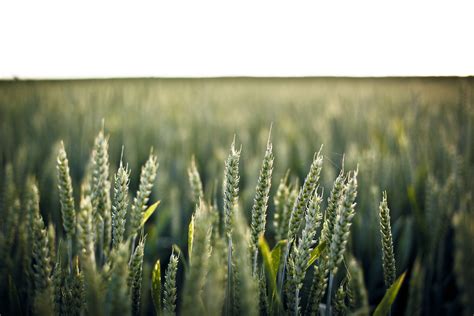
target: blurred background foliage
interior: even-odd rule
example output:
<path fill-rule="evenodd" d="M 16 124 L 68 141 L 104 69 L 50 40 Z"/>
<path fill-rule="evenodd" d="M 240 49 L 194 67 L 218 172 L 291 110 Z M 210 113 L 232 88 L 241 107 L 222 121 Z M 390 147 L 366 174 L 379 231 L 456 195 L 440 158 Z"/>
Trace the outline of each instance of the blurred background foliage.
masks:
<path fill-rule="evenodd" d="M 383 190 L 387 190 L 393 230 L 397 271 L 408 270 L 410 282 L 406 282 L 395 311 L 402 312 L 410 303 L 410 287 L 421 290 L 422 315 L 458 313 L 462 307 L 454 266 L 454 228 L 452 220 L 456 213 L 468 214 L 465 218 L 474 218 L 472 203 L 474 150 L 473 146 L 474 78 L 406 78 L 360 79 L 328 78 L 274 79 L 230 78 L 226 79 L 135 79 L 67 81 L 0 81 L 0 178 L 4 177 L 5 164 L 12 161 L 17 185 L 21 189 L 27 174 L 34 174 L 38 179 L 41 196 L 41 209 L 45 220 L 57 223 L 61 221 L 55 167 L 58 144 L 63 139 L 68 155 L 77 203 L 80 183 L 84 175 L 94 138 L 105 119 L 105 132 L 110 135 L 111 175 L 118 167 L 122 143 L 125 147 L 124 159 L 131 167 L 131 191 L 136 192 L 140 168 L 153 146 L 160 164 L 152 201 L 161 200 L 160 208 L 146 226 L 148 234 L 145 255 L 144 293 L 148 293 L 151 264 L 159 257 L 165 265 L 174 243 L 186 249 L 187 226 L 193 210 L 186 170 L 194 154 L 208 197 L 216 188 L 220 198 L 225 158 L 235 134 L 238 144 L 242 144 L 240 205 L 249 217 L 259 170 L 271 123 L 275 158 L 272 197 L 280 180 L 289 168 L 291 180 L 302 182 L 314 154 L 323 143 L 324 164 L 322 182 L 328 192 L 345 156 L 345 169 L 359 167 L 359 191 L 350 247 L 355 257 L 362 263 L 371 305 L 376 304 L 384 294 L 378 216 L 378 205 Z M 273 201 L 271 201 L 266 239 L 273 240 L 272 219 Z"/>

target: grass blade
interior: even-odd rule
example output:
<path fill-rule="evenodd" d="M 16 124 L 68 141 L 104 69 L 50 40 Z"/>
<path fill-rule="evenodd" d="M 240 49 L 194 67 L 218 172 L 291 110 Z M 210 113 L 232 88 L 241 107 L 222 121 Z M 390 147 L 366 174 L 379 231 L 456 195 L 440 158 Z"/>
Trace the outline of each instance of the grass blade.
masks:
<path fill-rule="evenodd" d="M 153 214 L 160 203 L 160 201 L 157 201 L 157 202 L 153 204 L 147 209 L 146 210 L 143 215 L 140 227 L 142 227 L 152 215 Z"/>
<path fill-rule="evenodd" d="M 161 315 L 162 311 L 161 302 L 161 269 L 160 260 L 157 260 L 154 266 L 152 273 L 152 281 L 151 294 L 155 309 L 157 315 Z"/>
<path fill-rule="evenodd" d="M 283 249 L 285 249 L 287 242 L 286 238 L 285 240 L 280 240 L 271 251 L 272 266 L 273 274 L 276 276 L 278 272 L 279 266 L 281 261 L 281 257 Z"/>
<path fill-rule="evenodd" d="M 386 292 L 382 300 L 377 307 L 374 312 L 373 316 L 383 316 L 388 315 L 389 312 L 392 305 L 396 298 L 405 278 L 406 272 L 402 273 L 398 278 Z"/>
<path fill-rule="evenodd" d="M 311 255 L 309 261 L 308 259 L 307 269 L 319 258 L 322 253 L 326 248 L 326 242 L 327 241 L 323 240 L 318 244 L 318 246 L 314 248 L 311 252 Z"/>

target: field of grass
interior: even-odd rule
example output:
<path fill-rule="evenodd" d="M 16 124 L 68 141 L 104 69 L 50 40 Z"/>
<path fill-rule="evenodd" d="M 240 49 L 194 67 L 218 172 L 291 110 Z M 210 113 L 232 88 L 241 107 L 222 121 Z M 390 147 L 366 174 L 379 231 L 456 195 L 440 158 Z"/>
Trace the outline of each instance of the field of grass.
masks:
<path fill-rule="evenodd" d="M 473 205 L 474 171 L 474 80 L 470 78 L 406 78 L 360 79 L 328 78 L 276 79 L 229 78 L 225 79 L 140 79 L 60 81 L 0 81 L 0 228 L 0 315 L 52 314 L 64 315 L 155 314 L 264 315 L 313 314 L 317 312 L 334 315 L 373 313 L 390 287 L 406 271 L 405 277 L 390 313 L 397 315 L 471 315 L 474 311 L 474 209 Z M 158 207 L 144 225 L 139 225 L 146 208 L 160 200 Z M 264 256 L 267 244 L 275 257 Z"/>

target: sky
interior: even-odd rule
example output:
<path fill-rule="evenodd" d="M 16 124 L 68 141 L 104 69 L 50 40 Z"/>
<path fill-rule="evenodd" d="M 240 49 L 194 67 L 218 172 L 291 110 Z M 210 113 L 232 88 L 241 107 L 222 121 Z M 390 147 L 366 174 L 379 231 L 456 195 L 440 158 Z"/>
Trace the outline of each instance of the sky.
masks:
<path fill-rule="evenodd" d="M 277 1 L 135 1 L 131 2 L 113 1 L 20 1 L 0 3 L 0 78 L 40 79 L 130 77 L 296 76 L 461 76 L 474 75 L 474 4 L 470 1 Z"/>

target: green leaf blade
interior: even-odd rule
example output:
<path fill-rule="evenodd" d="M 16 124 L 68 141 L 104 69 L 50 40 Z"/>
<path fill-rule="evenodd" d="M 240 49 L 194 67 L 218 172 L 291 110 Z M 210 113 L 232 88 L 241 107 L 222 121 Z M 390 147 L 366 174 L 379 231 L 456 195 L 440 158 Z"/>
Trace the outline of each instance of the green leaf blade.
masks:
<path fill-rule="evenodd" d="M 274 272 L 272 255 L 268 244 L 265 239 L 263 235 L 261 235 L 259 239 L 258 245 L 264 261 L 265 268 L 269 276 L 271 288 L 272 288 L 272 291 L 276 292 L 277 287 L 276 282 L 276 275 Z"/>
<path fill-rule="evenodd" d="M 278 242 L 272 250 L 271 252 L 272 264 L 272 272 L 275 277 L 278 273 L 278 270 L 280 265 L 282 252 L 285 248 L 287 244 L 287 240 L 285 239 L 278 241 Z"/>
<path fill-rule="evenodd" d="M 188 227 L 188 259 L 190 263 L 191 261 L 192 251 L 193 247 L 194 233 L 194 227 L 195 219 L 194 215 L 192 215 L 191 220 Z"/>
<path fill-rule="evenodd" d="M 396 298 L 405 278 L 406 272 L 405 270 L 405 272 L 398 277 L 398 278 L 390 287 L 386 292 L 382 300 L 378 305 L 374 312 L 373 316 L 383 316 L 388 315 L 391 307 Z"/>
<path fill-rule="evenodd" d="M 144 225 L 151 216 L 153 214 L 160 203 L 160 201 L 157 201 L 157 202 L 153 204 L 149 207 L 146 210 L 143 214 L 143 215 L 140 227 L 144 226 Z"/>
<path fill-rule="evenodd" d="M 318 246 L 314 248 L 311 252 L 311 255 L 309 260 L 308 261 L 307 265 L 307 269 L 319 258 L 322 253 L 326 248 L 326 243 L 325 241 L 321 241 L 318 245 Z"/>
<path fill-rule="evenodd" d="M 158 259 L 155 264 L 152 273 L 152 281 L 151 294 L 155 309 L 157 315 L 161 315 L 162 313 L 161 300 L 161 269 L 160 260 Z"/>

